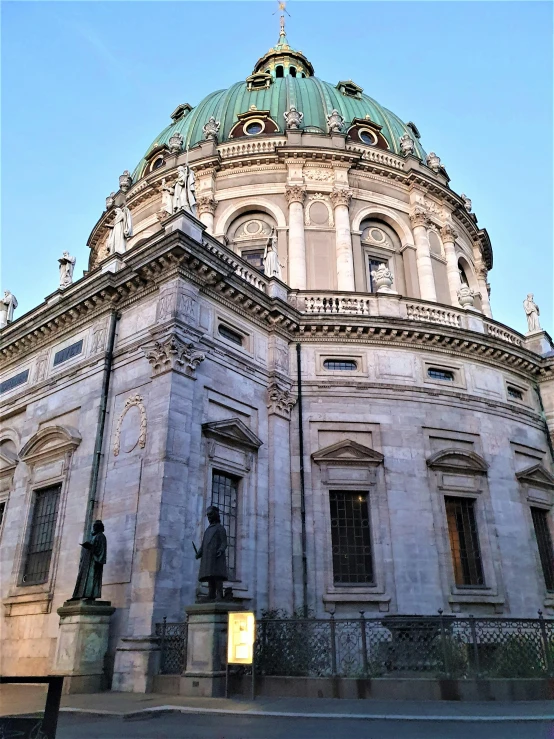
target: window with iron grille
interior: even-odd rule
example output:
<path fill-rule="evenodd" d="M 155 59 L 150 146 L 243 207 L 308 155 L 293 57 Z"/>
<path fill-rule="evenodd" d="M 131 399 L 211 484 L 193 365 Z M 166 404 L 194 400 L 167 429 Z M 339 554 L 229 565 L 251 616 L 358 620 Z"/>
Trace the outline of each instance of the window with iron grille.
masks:
<path fill-rule="evenodd" d="M 27 382 L 29 375 L 29 371 L 28 369 L 0 383 L 0 394 L 7 392 L 12 389 L 18 386 Z"/>
<path fill-rule="evenodd" d="M 454 569 L 455 580 L 456 586 L 484 586 L 484 580 L 475 515 L 475 501 L 471 499 L 455 497 L 445 497 L 445 502 L 449 536 Z"/>
<path fill-rule="evenodd" d="M 330 359 L 324 361 L 324 368 L 328 370 L 353 371 L 357 370 L 357 365 L 356 361 L 352 360 L 335 360 Z"/>
<path fill-rule="evenodd" d="M 443 381 L 447 381 L 451 382 L 454 381 L 454 372 L 437 368 L 429 368 L 427 373 L 430 378 L 439 380 Z"/>
<path fill-rule="evenodd" d="M 243 337 L 238 333 L 230 329 L 221 323 L 218 327 L 218 333 L 224 338 L 238 345 L 242 345 L 243 341 Z"/>
<path fill-rule="evenodd" d="M 219 510 L 222 524 L 226 530 L 228 542 L 227 556 L 228 576 L 229 580 L 236 580 L 236 562 L 237 514 L 237 502 L 239 478 L 223 472 L 213 471 L 212 476 L 212 505 L 217 506 Z"/>
<path fill-rule="evenodd" d="M 531 510 L 533 523 L 538 546 L 540 559 L 542 567 L 546 588 L 549 591 L 554 591 L 554 560 L 553 545 L 548 523 L 548 518 L 549 512 L 546 510 L 532 507 Z"/>
<path fill-rule="evenodd" d="M 515 399 L 522 400 L 523 400 L 523 392 L 520 390 L 511 386 L 507 387 L 508 396 Z"/>
<path fill-rule="evenodd" d="M 372 556 L 368 498 L 368 493 L 356 491 L 330 491 L 330 500 L 333 572 L 335 584 L 373 584 L 373 560 Z"/>
<path fill-rule="evenodd" d="M 83 344 L 83 340 L 81 340 L 59 351 L 54 355 L 53 366 L 56 366 L 78 355 L 82 352 Z"/>
<path fill-rule="evenodd" d="M 57 485 L 35 491 L 31 527 L 22 580 L 22 585 L 34 585 L 46 582 L 48 578 L 53 547 L 61 485 Z"/>

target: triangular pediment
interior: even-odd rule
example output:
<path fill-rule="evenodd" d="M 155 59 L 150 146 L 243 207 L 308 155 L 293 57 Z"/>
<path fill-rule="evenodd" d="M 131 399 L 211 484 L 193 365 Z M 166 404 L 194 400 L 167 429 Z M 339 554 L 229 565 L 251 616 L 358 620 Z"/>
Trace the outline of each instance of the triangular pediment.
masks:
<path fill-rule="evenodd" d="M 232 418 L 220 421 L 204 423 L 202 426 L 203 432 L 206 436 L 219 439 L 230 443 L 255 449 L 258 449 L 263 443 L 248 427 L 243 421 L 238 418 Z"/>
<path fill-rule="evenodd" d="M 437 452 L 427 459 L 427 465 L 432 468 L 453 471 L 462 471 L 466 473 L 481 474 L 486 473 L 488 466 L 484 459 L 478 454 L 474 452 L 456 448 L 449 448 Z"/>
<path fill-rule="evenodd" d="M 516 478 L 521 482 L 534 486 L 554 490 L 554 477 L 540 462 L 516 473 Z"/>
<path fill-rule="evenodd" d="M 312 458 L 316 463 L 365 464 L 376 465 L 382 463 L 384 458 L 382 454 L 372 449 L 352 440 L 345 440 L 324 448 L 312 454 Z"/>

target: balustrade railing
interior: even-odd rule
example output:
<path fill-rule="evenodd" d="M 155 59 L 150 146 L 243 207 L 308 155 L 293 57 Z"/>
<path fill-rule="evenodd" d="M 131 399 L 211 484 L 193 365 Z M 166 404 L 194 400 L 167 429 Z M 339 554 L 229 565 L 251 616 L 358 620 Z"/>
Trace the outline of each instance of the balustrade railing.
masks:
<path fill-rule="evenodd" d="M 462 318 L 465 317 L 465 312 L 447 308 L 439 305 L 429 305 L 418 303 L 406 302 L 407 318 L 409 320 L 441 324 L 446 326 L 463 327 Z"/>
<path fill-rule="evenodd" d="M 286 145 L 286 138 L 281 138 L 250 140 L 245 142 L 241 142 L 219 145 L 218 150 L 220 155 L 223 159 L 250 154 L 267 153 L 273 152 L 276 148 L 281 147 Z"/>
<path fill-rule="evenodd" d="M 365 618 L 362 611 L 361 618 L 263 618 L 258 621 L 255 654 L 256 674 L 269 676 L 358 677 L 449 678 L 455 679 L 488 678 L 554 678 L 554 619 L 484 618 L 459 618 L 453 615 L 423 616 L 392 616 Z M 157 635 L 165 634 L 161 644 L 162 655 L 161 668 L 164 674 L 178 673 L 183 670 L 186 659 L 186 624 L 164 624 L 157 624 Z"/>

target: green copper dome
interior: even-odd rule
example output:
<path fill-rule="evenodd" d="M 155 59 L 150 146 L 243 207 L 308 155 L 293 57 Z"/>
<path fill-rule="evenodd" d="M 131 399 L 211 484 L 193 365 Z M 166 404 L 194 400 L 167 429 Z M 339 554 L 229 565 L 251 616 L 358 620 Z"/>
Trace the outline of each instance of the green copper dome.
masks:
<path fill-rule="evenodd" d="M 415 155 L 425 160 L 425 153 L 412 129 L 393 113 L 365 94 L 351 81 L 334 85 L 312 76 L 313 68 L 303 55 L 280 43 L 257 62 L 254 74 L 271 75 L 271 84 L 260 89 L 251 89 L 247 80 L 238 82 L 226 89 L 211 93 L 194 108 L 185 107 L 184 113 L 158 135 L 135 170 L 132 178 L 136 181 L 141 175 L 146 159 L 153 150 L 168 143 L 171 136 L 178 132 L 183 136 L 185 148 L 191 148 L 204 140 L 203 127 L 212 115 L 220 124 L 218 139 L 220 144 L 229 140 L 229 133 L 238 120 L 238 115 L 245 113 L 253 106 L 260 111 L 267 111 L 279 128 L 273 136 L 283 134 L 285 130 L 284 114 L 292 105 L 304 114 L 301 129 L 316 133 L 327 133 L 326 116 L 336 108 L 345 120 L 345 132 L 354 119 L 364 119 L 369 117 L 370 121 L 381 126 L 381 131 L 391 151 L 397 154 L 401 153 L 399 140 L 406 133 L 415 140 Z M 290 75 L 286 57 L 298 70 L 298 76 Z M 276 76 L 275 61 L 283 67 L 285 76 Z M 305 76 L 300 76 L 300 70 L 305 71 Z"/>

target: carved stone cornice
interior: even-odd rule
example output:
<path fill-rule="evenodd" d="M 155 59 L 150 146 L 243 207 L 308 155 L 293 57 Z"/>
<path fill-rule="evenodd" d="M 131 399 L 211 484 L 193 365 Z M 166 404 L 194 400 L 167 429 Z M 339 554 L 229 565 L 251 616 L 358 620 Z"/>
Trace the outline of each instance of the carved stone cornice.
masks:
<path fill-rule="evenodd" d="M 348 207 L 352 198 L 353 194 L 352 190 L 345 188 L 336 189 L 331 192 L 329 196 L 334 208 L 342 205 Z"/>
<path fill-rule="evenodd" d="M 446 242 L 454 243 L 458 236 L 458 232 L 449 224 L 445 224 L 440 230 L 440 234 L 443 241 Z"/>
<path fill-rule="evenodd" d="M 199 196 L 196 203 L 197 209 L 197 214 L 200 215 L 207 213 L 214 215 L 218 202 L 210 195 Z"/>
<path fill-rule="evenodd" d="M 300 185 L 287 185 L 285 191 L 285 196 L 289 205 L 294 202 L 298 202 L 302 204 L 304 201 L 306 192 L 304 186 Z"/>
<path fill-rule="evenodd" d="M 197 367 L 205 358 L 205 354 L 197 349 L 193 342 L 180 337 L 176 333 L 171 334 L 159 340 L 152 342 L 141 347 L 152 368 L 152 378 L 170 371 L 176 371 L 193 378 Z"/>
<path fill-rule="evenodd" d="M 267 406 L 269 414 L 276 414 L 286 419 L 290 419 L 291 411 L 296 403 L 297 398 L 291 394 L 289 389 L 276 382 L 272 382 L 268 388 L 268 399 Z"/>
<path fill-rule="evenodd" d="M 420 207 L 416 207 L 409 215 L 410 221 L 413 228 L 418 227 L 426 227 L 430 224 L 430 220 L 428 212 L 424 208 Z"/>

